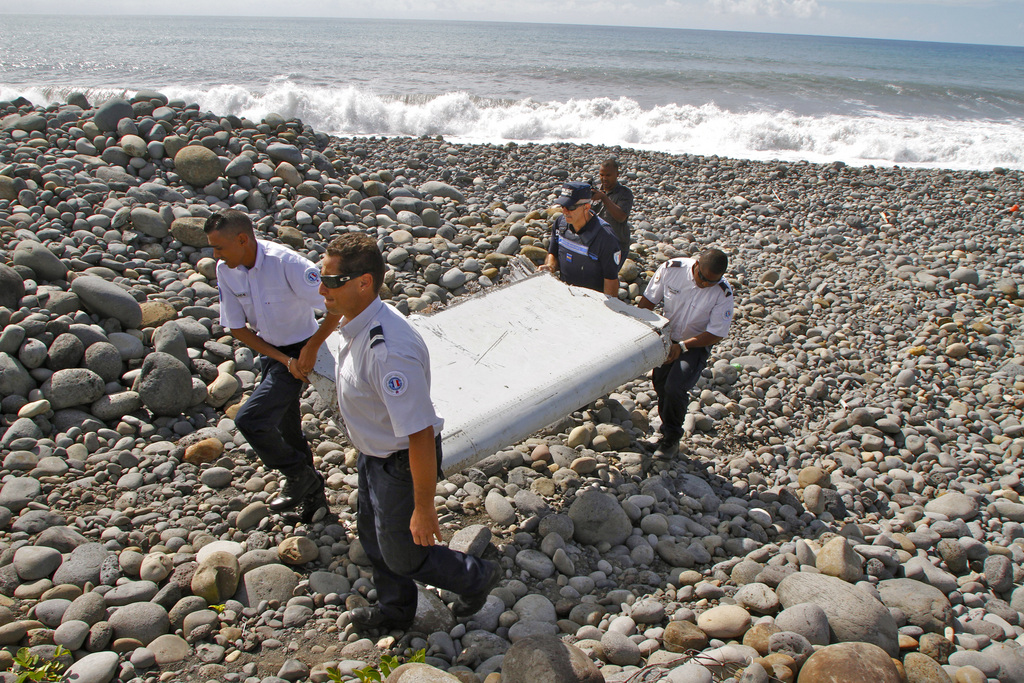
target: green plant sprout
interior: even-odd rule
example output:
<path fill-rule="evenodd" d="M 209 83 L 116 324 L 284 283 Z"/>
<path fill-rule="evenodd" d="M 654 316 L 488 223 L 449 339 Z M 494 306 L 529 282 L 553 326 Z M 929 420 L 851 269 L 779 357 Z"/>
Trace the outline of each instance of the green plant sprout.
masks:
<path fill-rule="evenodd" d="M 60 682 L 65 666 L 62 662 L 58 661 L 61 656 L 70 654 L 68 650 L 59 645 L 55 649 L 53 660 L 45 660 L 38 655 L 34 654 L 27 647 L 19 648 L 14 663 L 18 667 L 16 683 L 37 682 Z"/>
<path fill-rule="evenodd" d="M 379 683 L 386 679 L 391 673 L 401 665 L 397 657 L 390 655 L 381 655 L 379 667 L 368 666 L 361 669 L 353 670 L 354 675 L 363 683 L 374 682 Z M 343 680 L 341 672 L 336 667 L 327 667 L 326 670 L 329 680 L 339 683 Z M 408 660 L 409 663 L 425 663 L 425 649 L 421 649 Z"/>

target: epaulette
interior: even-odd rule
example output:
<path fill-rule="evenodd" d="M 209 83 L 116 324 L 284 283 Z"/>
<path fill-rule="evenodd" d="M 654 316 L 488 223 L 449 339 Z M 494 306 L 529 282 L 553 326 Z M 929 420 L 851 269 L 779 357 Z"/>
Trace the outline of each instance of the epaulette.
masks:
<path fill-rule="evenodd" d="M 666 266 L 671 268 L 675 268 L 682 267 L 683 263 L 681 257 L 676 259 L 672 259 L 666 262 Z"/>
<path fill-rule="evenodd" d="M 718 282 L 719 286 L 723 291 L 727 297 L 733 294 L 731 289 L 724 280 Z"/>
<path fill-rule="evenodd" d="M 377 324 L 370 329 L 369 346 L 371 349 L 386 342 L 381 324 Z"/>

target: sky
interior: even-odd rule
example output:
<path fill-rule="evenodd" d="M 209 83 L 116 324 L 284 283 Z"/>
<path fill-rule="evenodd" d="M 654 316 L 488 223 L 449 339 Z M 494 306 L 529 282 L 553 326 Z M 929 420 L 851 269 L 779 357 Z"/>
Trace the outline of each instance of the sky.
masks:
<path fill-rule="evenodd" d="M 178 0 L 160 5 L 153 14 L 245 16 L 280 16 L 283 10 L 293 17 L 340 17 L 587 24 L 744 31 L 1024 46 L 1024 0 L 558 0 L 373 0 L 291 0 L 285 4 L 277 0 Z M 116 15 L 139 14 L 138 0 L 50 0 L 30 8 L 19 0 L 0 0 L 0 13 L 21 13 Z"/>

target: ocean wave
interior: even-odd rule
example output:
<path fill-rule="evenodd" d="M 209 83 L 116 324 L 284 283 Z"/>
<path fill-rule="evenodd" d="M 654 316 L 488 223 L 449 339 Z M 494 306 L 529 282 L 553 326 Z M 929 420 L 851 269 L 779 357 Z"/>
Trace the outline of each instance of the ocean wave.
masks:
<path fill-rule="evenodd" d="M 198 103 L 204 110 L 260 120 L 269 112 L 299 118 L 316 129 L 340 136 L 384 135 L 391 136 L 442 135 L 454 142 L 576 142 L 662 151 L 756 159 L 805 160 L 817 162 L 843 161 L 855 165 L 875 164 L 987 170 L 995 166 L 1024 169 L 1024 120 L 959 119 L 868 114 L 799 115 L 788 111 L 730 112 L 711 102 L 699 106 L 675 104 L 645 107 L 628 98 L 571 99 L 563 102 L 486 99 L 463 92 L 450 92 L 433 96 L 389 97 L 358 88 L 314 88 L 282 83 L 259 92 L 234 85 L 199 88 L 168 86 L 161 90 L 170 97 Z M 54 102 L 67 97 L 70 88 L 0 88 L 0 100 L 22 95 L 34 102 Z M 106 88 L 86 91 L 93 101 L 126 94 L 124 90 Z"/>

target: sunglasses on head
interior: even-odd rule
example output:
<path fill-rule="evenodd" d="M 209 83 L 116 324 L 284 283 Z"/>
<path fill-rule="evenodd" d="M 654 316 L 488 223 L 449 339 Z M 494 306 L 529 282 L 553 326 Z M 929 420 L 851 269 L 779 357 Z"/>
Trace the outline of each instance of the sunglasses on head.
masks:
<path fill-rule="evenodd" d="M 349 281 L 359 277 L 366 273 L 353 273 L 355 274 L 343 275 L 329 275 L 321 274 L 320 279 L 324 286 L 330 289 L 334 289 L 339 288 Z"/>

